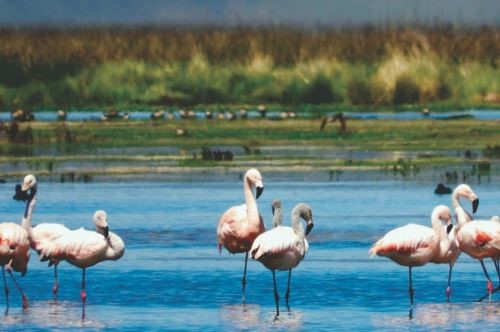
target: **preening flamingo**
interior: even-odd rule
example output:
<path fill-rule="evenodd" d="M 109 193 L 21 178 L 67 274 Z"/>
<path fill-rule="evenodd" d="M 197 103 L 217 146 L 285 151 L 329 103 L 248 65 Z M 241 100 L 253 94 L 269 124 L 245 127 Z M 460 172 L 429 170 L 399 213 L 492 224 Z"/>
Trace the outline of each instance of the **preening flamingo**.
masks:
<path fill-rule="evenodd" d="M 450 230 L 451 220 L 450 212 L 449 208 L 443 205 L 436 206 L 431 214 L 432 228 L 416 224 L 409 224 L 392 230 L 385 235 L 372 246 L 369 251 L 370 255 L 384 256 L 403 266 L 408 266 L 409 270 L 409 292 L 411 305 L 413 303 L 412 272 L 412 267 L 421 266 L 431 261 L 436 257 L 446 256 L 449 249 L 450 243 L 447 236 L 447 230 Z"/>
<path fill-rule="evenodd" d="M 93 220 L 96 226 L 96 231 L 90 231 L 82 228 L 67 232 L 50 243 L 52 245 L 43 249 L 40 254 L 43 259 L 49 260 L 55 264 L 62 260 L 68 261 L 67 262 L 82 269 L 82 275 L 81 298 L 82 302 L 85 303 L 87 296 L 85 289 L 85 273 L 87 268 L 93 266 L 102 261 L 109 260 L 117 260 L 123 256 L 125 248 L 125 244 L 119 236 L 109 230 L 106 213 L 101 210 L 94 212 Z"/>
<path fill-rule="evenodd" d="M 248 257 L 248 253 L 256 237 L 265 231 L 264 227 L 263 220 L 259 213 L 256 200 L 262 194 L 264 187 L 261 174 L 257 169 L 249 169 L 245 175 L 243 181 L 245 204 L 229 208 L 221 217 L 217 228 L 218 246 L 220 253 L 222 245 L 231 253 L 245 253 L 245 262 L 242 280 L 242 292 L 244 297 L 246 282 L 246 274 Z M 256 187 L 256 197 L 253 196 L 252 187 Z"/>
<path fill-rule="evenodd" d="M 0 265 L 2 265 L 2 270 L 7 306 L 7 310 L 9 306 L 8 296 L 9 290 L 6 282 L 5 271 L 5 265 L 7 265 L 7 269 L 22 297 L 23 308 L 26 309 L 29 307 L 28 300 L 18 283 L 13 274 L 12 269 L 17 272 L 20 272 L 23 277 L 27 271 L 27 266 L 29 259 L 29 234 L 31 230 L 31 220 L 33 211 L 36 204 L 36 178 L 31 175 L 27 175 L 24 179 L 22 185 L 16 185 L 16 194 L 12 197 L 16 200 L 26 202 L 25 209 L 22 220 L 21 225 L 9 222 L 4 222 L 0 224 Z"/>
<path fill-rule="evenodd" d="M 41 223 L 32 228 L 32 215 L 30 215 L 29 222 L 29 227 L 31 230 L 29 233 L 30 247 L 39 253 L 39 254 L 47 248 L 56 239 L 70 230 L 63 225 L 55 223 Z M 29 187 L 31 182 L 32 193 L 32 204 L 34 206 L 38 192 L 38 185 L 35 176 L 30 174 L 26 178 L 33 180 L 30 182 L 24 181 Z M 52 290 L 55 295 L 58 291 L 57 268 L 57 262 L 54 266 L 54 284 Z M 49 266 L 53 264 L 52 261 Z"/>
<path fill-rule="evenodd" d="M 276 308 L 276 317 L 279 317 L 279 297 L 276 286 L 275 270 L 279 270 L 284 271 L 288 270 L 288 284 L 285 296 L 287 308 L 289 309 L 289 301 L 291 274 L 292 269 L 298 265 L 305 256 L 309 246 L 305 236 L 309 234 L 313 227 L 312 211 L 309 205 L 300 202 L 292 211 L 292 227 L 278 225 L 280 217 L 276 215 L 281 213 L 281 203 L 277 209 L 273 204 L 274 213 L 277 225 L 276 227 L 263 233 L 256 238 L 250 251 L 252 258 L 261 262 L 264 266 L 272 271 L 273 279 L 274 293 Z M 305 233 L 300 221 L 300 217 L 307 222 Z"/>

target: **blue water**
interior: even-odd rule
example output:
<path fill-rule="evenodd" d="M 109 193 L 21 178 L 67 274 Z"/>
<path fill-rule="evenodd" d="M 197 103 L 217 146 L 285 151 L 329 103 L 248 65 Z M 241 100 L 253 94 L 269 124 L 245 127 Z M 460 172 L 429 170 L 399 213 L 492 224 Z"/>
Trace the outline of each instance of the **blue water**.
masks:
<path fill-rule="evenodd" d="M 468 117 L 480 120 L 500 120 L 500 110 L 482 110 L 470 109 L 472 110 L 457 111 L 441 113 L 439 112 L 436 113 L 432 112 L 427 116 L 423 116 L 421 112 L 416 111 L 394 112 L 361 112 L 357 113 L 345 112 L 344 115 L 350 118 L 355 119 L 388 120 L 412 120 L 427 119 L 444 120 L 464 117 Z M 79 112 L 69 111 L 67 121 L 100 121 L 104 112 L 98 111 L 89 111 Z M 49 122 L 57 121 L 57 111 L 38 111 L 34 113 L 36 121 Z M 150 120 L 151 112 L 132 111 L 134 112 L 122 112 L 121 114 L 127 113 L 130 120 Z M 10 112 L 0 112 L 0 121 L 11 121 L 11 116 Z M 271 119 L 280 119 L 280 112 L 268 112 L 267 117 Z M 248 111 L 248 118 L 259 118 L 260 114 L 256 111 Z M 195 119 L 206 119 L 204 112 L 197 111 L 195 114 Z M 179 112 L 172 112 L 175 118 L 180 119 Z"/>
<path fill-rule="evenodd" d="M 452 285 L 452 303 L 446 303 L 445 295 L 448 267 L 443 265 L 430 265 L 414 269 L 415 305 L 409 320 L 408 270 L 384 258 L 368 258 L 368 249 L 372 243 L 390 229 L 411 222 L 430 224 L 430 212 L 436 204 L 450 204 L 450 196 L 433 195 L 434 183 L 386 181 L 380 182 L 275 182 L 265 181 L 265 190 L 258 202 L 267 227 L 271 222 L 271 200 L 279 197 L 283 202 L 286 224 L 294 204 L 302 201 L 310 203 L 316 225 L 309 238 L 310 250 L 299 266 L 293 271 L 290 301 L 291 311 L 287 312 L 284 305 L 287 272 L 276 273 L 283 314 L 275 322 L 272 274 L 257 262 L 249 261 L 245 304 L 241 297 L 241 280 L 244 256 L 217 252 L 215 230 L 220 214 L 229 207 L 242 202 L 242 184 L 237 182 L 134 182 L 75 184 L 39 183 L 38 198 L 33 224 L 44 221 L 63 222 L 70 228 L 84 227 L 92 229 L 91 216 L 96 209 L 106 209 L 111 230 L 123 237 L 127 247 L 125 254 L 119 261 L 104 262 L 87 270 L 87 299 L 86 315 L 83 320 L 79 294 L 82 271 L 62 262 L 59 269 L 60 291 L 57 303 L 52 298 L 53 270 L 40 262 L 32 251 L 28 274 L 18 279 L 30 300 L 31 308 L 27 311 L 22 311 L 20 298 L 9 278 L 11 304 L 9 312 L 0 318 L 0 330 L 23 330 L 30 329 L 53 330 L 85 327 L 91 330 L 246 330 L 307 330 L 311 331 L 366 330 L 473 330 L 497 330 L 500 319 L 500 294 L 495 294 L 492 303 L 473 302 L 485 293 L 486 283 L 479 264 L 465 255 L 461 256 L 454 269 Z M 498 182 L 473 186 L 480 199 L 478 218 L 499 214 L 500 192 Z M 24 204 L 12 200 L 13 182 L 0 185 L 0 220 L 20 221 Z M 0 291 L 0 308 L 5 308 L 3 291 Z M 488 262 L 491 275 L 495 276 L 492 264 Z"/>

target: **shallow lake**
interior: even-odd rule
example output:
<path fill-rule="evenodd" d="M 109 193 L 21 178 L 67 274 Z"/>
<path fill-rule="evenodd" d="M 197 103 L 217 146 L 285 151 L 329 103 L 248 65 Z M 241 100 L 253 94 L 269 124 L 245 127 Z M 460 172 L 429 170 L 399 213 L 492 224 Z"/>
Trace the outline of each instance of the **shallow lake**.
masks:
<path fill-rule="evenodd" d="M 94 228 L 91 219 L 94 210 L 106 209 L 111 230 L 121 235 L 127 246 L 125 254 L 120 261 L 104 262 L 87 270 L 87 314 L 83 321 L 79 294 L 82 271 L 64 262 L 59 267 L 60 292 L 56 303 L 52 295 L 53 270 L 37 260 L 36 253 L 32 252 L 28 273 L 18 278 L 30 301 L 30 310 L 22 311 L 20 298 L 9 278 L 11 304 L 9 312 L 0 318 L 0 329 L 22 330 L 27 329 L 53 330 L 86 327 L 92 330 L 308 330 L 312 331 L 365 330 L 472 330 L 480 326 L 482 330 L 496 330 L 500 321 L 500 294 L 495 294 L 492 303 L 474 301 L 485 293 L 486 283 L 479 263 L 462 254 L 454 268 L 451 303 L 446 303 L 445 295 L 448 267 L 444 265 L 430 265 L 414 269 L 415 305 L 409 320 L 408 270 L 384 258 L 368 256 L 368 250 L 373 242 L 392 228 L 413 222 L 429 225 L 431 209 L 438 204 L 450 205 L 450 196 L 437 196 L 433 192 L 436 183 L 407 181 L 291 182 L 265 180 L 265 190 L 258 203 L 267 228 L 271 222 L 271 201 L 276 197 L 282 199 L 285 215 L 284 222 L 289 224 L 291 208 L 300 201 L 310 203 L 316 224 L 309 238 L 310 249 L 304 260 L 293 272 L 290 301 L 291 311 L 287 312 L 284 305 L 287 272 L 276 273 L 283 314 L 275 321 L 272 275 L 259 262 L 249 261 L 245 303 L 240 295 L 244 255 L 219 254 L 216 245 L 216 226 L 220 216 L 227 208 L 243 201 L 242 185 L 238 182 L 107 182 L 83 184 L 39 183 L 38 200 L 33 222 L 62 222 L 71 228 Z M 473 185 L 480 200 L 477 218 L 500 215 L 500 188 L 497 182 Z M 0 184 L 0 213 L 2 221 L 20 221 L 24 204 L 12 200 L 14 183 Z M 491 277 L 497 282 L 492 262 L 487 261 Z M 0 293 L 0 309 L 5 308 L 3 289 Z"/>

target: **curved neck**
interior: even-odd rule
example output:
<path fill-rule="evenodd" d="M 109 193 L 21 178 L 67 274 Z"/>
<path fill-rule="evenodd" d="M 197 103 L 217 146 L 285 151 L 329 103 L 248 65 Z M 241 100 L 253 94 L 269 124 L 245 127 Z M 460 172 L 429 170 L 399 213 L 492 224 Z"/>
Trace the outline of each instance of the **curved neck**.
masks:
<path fill-rule="evenodd" d="M 26 201 L 26 205 L 21 224 L 22 227 L 28 231 L 30 231 L 32 226 L 32 217 L 36 202 L 37 197 L 36 188 L 32 189 L 31 197 Z"/>
<path fill-rule="evenodd" d="M 292 227 L 294 231 L 299 237 L 304 238 L 305 236 L 304 228 L 300 222 L 300 212 L 296 210 L 293 210 L 292 215 Z"/>
<path fill-rule="evenodd" d="M 256 200 L 254 196 L 252 191 L 252 187 L 250 181 L 246 176 L 244 179 L 244 193 L 245 201 L 247 208 L 247 216 L 249 221 L 252 222 L 258 223 L 260 220 Z"/>
<path fill-rule="evenodd" d="M 462 196 L 456 191 L 454 191 L 452 195 L 452 203 L 453 207 L 455 210 L 456 211 L 458 207 L 462 209 L 465 216 L 467 220 L 465 221 L 469 221 L 473 219 L 472 217 L 461 204 L 460 200 L 460 196 Z M 458 216 L 456 216 L 457 218 L 458 220 Z"/>
<path fill-rule="evenodd" d="M 455 213 L 458 225 L 459 228 L 463 226 L 467 223 L 472 220 L 468 214 L 462 206 L 457 206 L 459 207 L 455 208 Z"/>
<path fill-rule="evenodd" d="M 282 225 L 283 217 L 282 211 L 281 208 L 276 208 L 274 212 L 273 220 L 272 224 L 273 228 L 277 226 Z"/>
<path fill-rule="evenodd" d="M 439 218 L 438 216 L 433 214 L 431 218 L 432 223 L 432 227 L 438 236 L 439 238 L 439 252 L 435 255 L 439 257 L 446 257 L 450 248 L 450 242 L 448 236 L 447 230 L 445 226 Z"/>

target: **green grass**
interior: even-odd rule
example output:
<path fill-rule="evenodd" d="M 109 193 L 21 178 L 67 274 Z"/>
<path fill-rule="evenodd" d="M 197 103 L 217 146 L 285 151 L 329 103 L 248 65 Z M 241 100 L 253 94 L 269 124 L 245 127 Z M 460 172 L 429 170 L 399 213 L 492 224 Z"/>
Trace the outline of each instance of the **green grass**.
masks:
<path fill-rule="evenodd" d="M 300 30 L 285 27 L 254 29 L 250 28 L 224 29 L 206 28 L 179 30 L 163 28 L 125 29 L 100 28 L 78 29 L 65 31 L 54 29 L 0 30 L 0 109 L 9 110 L 18 107 L 124 107 L 193 106 L 203 104 L 233 105 L 267 103 L 294 106 L 305 104 L 334 104 L 341 107 L 360 105 L 368 107 L 403 107 L 407 104 L 443 105 L 449 107 L 485 104 L 485 95 L 500 92 L 499 35 L 498 28 L 460 29 L 449 27 L 379 27 L 336 30 L 332 29 Z"/>

